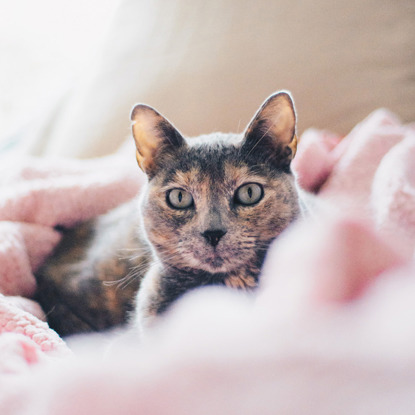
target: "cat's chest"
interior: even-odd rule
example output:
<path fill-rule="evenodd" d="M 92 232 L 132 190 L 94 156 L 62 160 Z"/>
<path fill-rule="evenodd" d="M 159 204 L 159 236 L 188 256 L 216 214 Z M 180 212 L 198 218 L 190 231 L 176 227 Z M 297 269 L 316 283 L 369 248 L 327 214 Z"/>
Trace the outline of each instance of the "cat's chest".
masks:
<path fill-rule="evenodd" d="M 160 314 L 167 310 L 169 306 L 186 293 L 195 289 L 214 285 L 225 286 L 249 291 L 258 286 L 258 280 L 259 268 L 255 266 L 251 266 L 244 267 L 237 271 L 230 273 L 218 273 L 214 274 L 198 270 L 180 269 L 168 267 L 163 267 L 160 262 L 155 261 L 148 272 L 139 291 L 137 299 L 137 311 L 138 325 L 142 327 L 147 325 Z"/>

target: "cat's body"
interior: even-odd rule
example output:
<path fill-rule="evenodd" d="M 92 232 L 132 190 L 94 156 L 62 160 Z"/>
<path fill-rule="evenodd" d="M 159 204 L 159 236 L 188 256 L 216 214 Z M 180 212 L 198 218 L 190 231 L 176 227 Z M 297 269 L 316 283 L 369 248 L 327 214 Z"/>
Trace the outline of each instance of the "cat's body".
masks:
<path fill-rule="evenodd" d="M 295 114 L 290 96 L 284 92 L 270 97 L 259 110 L 243 135 L 217 133 L 186 140 L 164 117 L 148 106 L 138 104 L 132 112 L 133 134 L 137 148 L 137 161 L 150 180 L 139 198 L 98 219 L 86 235 L 78 235 L 80 231 L 71 231 L 74 236 L 80 236 L 83 242 L 77 247 L 66 249 L 65 240 L 54 257 L 39 273 L 39 299 L 54 320 L 56 329 L 60 318 L 53 309 L 51 300 L 58 287 L 70 312 L 75 314 L 75 319 L 63 332 L 70 333 L 70 326 L 79 316 L 83 323 L 72 331 L 105 328 L 125 320 L 134 303 L 134 291 L 138 291 L 136 310 L 136 321 L 143 326 L 168 308 L 172 302 L 191 289 L 212 284 L 250 290 L 257 286 L 261 267 L 269 244 L 292 222 L 301 214 L 295 181 L 290 169 L 290 163 L 295 153 Z"/>
<path fill-rule="evenodd" d="M 134 297 L 139 287 L 141 278 L 147 269 L 151 251 L 143 239 L 139 228 L 138 207 L 137 198 L 93 220 L 81 224 L 72 229 L 63 230 L 63 238 L 53 255 L 36 274 L 38 287 L 36 298 L 47 315 L 50 326 L 63 335 L 67 335 L 80 332 L 99 331 L 125 323 L 129 314 L 134 308 Z"/>

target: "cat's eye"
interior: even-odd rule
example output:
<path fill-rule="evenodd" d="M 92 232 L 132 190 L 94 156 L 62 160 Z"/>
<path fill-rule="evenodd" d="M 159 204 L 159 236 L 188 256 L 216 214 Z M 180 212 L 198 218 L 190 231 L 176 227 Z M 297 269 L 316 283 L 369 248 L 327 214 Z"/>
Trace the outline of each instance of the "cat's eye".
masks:
<path fill-rule="evenodd" d="M 264 194 L 263 188 L 260 184 L 254 183 L 248 183 L 241 186 L 236 190 L 235 195 L 235 202 L 239 204 L 247 206 L 249 205 L 253 205 L 259 202 L 262 198 Z"/>
<path fill-rule="evenodd" d="M 184 190 L 179 188 L 177 188 L 170 190 L 167 194 L 167 198 L 168 204 L 172 207 L 176 209 L 186 209 L 192 206 L 193 206 L 193 199 L 192 195 L 188 192 Z"/>

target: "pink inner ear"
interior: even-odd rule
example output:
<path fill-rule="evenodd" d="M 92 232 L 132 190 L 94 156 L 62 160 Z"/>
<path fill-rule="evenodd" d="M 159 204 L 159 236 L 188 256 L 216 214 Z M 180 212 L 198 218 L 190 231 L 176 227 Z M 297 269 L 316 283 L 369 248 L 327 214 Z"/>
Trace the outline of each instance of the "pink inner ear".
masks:
<path fill-rule="evenodd" d="M 295 139 L 296 116 L 293 101 L 288 93 L 282 92 L 273 95 L 267 99 L 258 111 L 248 126 L 245 134 L 246 140 L 255 140 L 259 146 L 264 137 L 271 138 L 275 146 L 288 145 Z M 292 158 L 296 150 L 292 147 Z"/>
<path fill-rule="evenodd" d="M 296 119 L 293 107 L 290 102 L 285 98 L 274 99 L 269 105 L 264 108 L 260 118 L 264 118 L 269 126 L 270 130 L 280 143 L 287 145 L 293 140 L 295 133 L 295 127 Z"/>
<path fill-rule="evenodd" d="M 132 127 L 133 135 L 137 150 L 136 155 L 137 161 L 140 167 L 144 172 L 149 173 L 154 167 L 154 160 L 158 150 L 162 145 L 162 139 L 158 131 L 158 125 L 165 119 L 153 109 L 145 106 L 136 106 L 133 111 L 132 115 L 134 123 Z"/>
<path fill-rule="evenodd" d="M 174 126 L 163 116 L 154 109 L 148 106 L 139 104 L 134 107 L 131 117 L 133 122 L 132 130 L 137 150 L 136 158 L 141 169 L 147 174 L 153 175 L 157 167 L 157 158 L 163 151 L 167 150 L 171 152 L 175 151 L 179 147 L 186 143 L 182 136 Z"/>

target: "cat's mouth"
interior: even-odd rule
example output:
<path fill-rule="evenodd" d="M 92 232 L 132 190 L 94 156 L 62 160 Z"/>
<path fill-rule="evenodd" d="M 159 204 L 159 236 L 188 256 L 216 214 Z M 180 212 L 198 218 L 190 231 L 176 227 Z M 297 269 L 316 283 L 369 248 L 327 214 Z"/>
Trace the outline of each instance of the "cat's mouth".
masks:
<path fill-rule="evenodd" d="M 216 255 L 212 258 L 207 260 L 206 262 L 213 268 L 217 269 L 223 267 L 224 263 L 224 259 L 220 256 L 218 255 Z"/>
<path fill-rule="evenodd" d="M 226 257 L 226 255 L 224 255 L 219 251 L 215 248 L 209 249 L 202 252 L 198 252 L 196 255 L 197 260 L 200 261 L 200 267 L 209 272 L 216 272 L 214 273 L 223 272 L 229 272 L 229 262 Z"/>
<path fill-rule="evenodd" d="M 189 241 L 180 246 L 180 250 L 174 258 L 179 259 L 180 263 L 179 267 L 187 267 L 211 273 L 228 273 L 236 270 L 246 262 L 247 252 L 242 250 L 231 241 L 225 240 L 226 236 L 215 245 L 209 244 L 204 240 L 193 241 L 193 243 Z M 253 253 L 251 248 L 248 253 Z"/>

